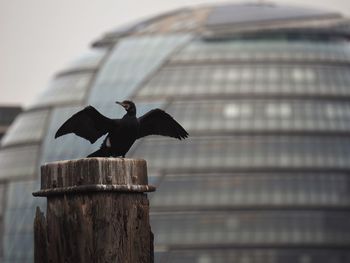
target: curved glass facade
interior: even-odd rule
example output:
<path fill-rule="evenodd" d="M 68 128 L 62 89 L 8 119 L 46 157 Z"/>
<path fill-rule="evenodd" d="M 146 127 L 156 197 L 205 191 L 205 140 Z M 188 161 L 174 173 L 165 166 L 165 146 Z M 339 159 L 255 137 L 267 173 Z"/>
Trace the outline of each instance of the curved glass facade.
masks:
<path fill-rule="evenodd" d="M 150 182 L 158 187 L 156 192 L 149 195 L 151 202 L 151 223 L 155 238 L 155 257 L 157 263 L 195 262 L 200 263 L 240 262 L 247 263 L 308 263 L 319 262 L 345 263 L 350 261 L 350 104 L 350 31 L 346 31 L 348 21 L 340 15 L 323 11 L 261 4 L 239 5 L 234 4 L 224 7 L 205 7 L 176 11 L 109 34 L 94 44 L 95 48 L 86 53 L 57 74 L 49 86 L 16 121 L 2 141 L 0 152 L 0 218 L 3 239 L 2 263 L 33 262 L 32 223 L 36 205 L 43 206 L 45 200 L 32 198 L 31 192 L 39 188 L 38 166 L 43 162 L 84 157 L 98 147 L 102 138 L 93 145 L 76 136 L 70 135 L 54 140 L 54 133 L 67 118 L 87 104 L 91 104 L 111 118 L 123 115 L 122 109 L 114 104 L 115 100 L 131 99 L 136 101 L 139 116 L 155 107 L 163 108 L 178 120 L 190 133 L 189 139 L 181 141 L 158 137 L 145 138 L 134 144 L 127 156 L 147 159 Z M 263 24 L 257 23 L 258 17 L 248 17 L 253 13 L 262 15 Z M 240 12 L 249 12 L 241 16 L 242 21 L 231 20 Z"/>

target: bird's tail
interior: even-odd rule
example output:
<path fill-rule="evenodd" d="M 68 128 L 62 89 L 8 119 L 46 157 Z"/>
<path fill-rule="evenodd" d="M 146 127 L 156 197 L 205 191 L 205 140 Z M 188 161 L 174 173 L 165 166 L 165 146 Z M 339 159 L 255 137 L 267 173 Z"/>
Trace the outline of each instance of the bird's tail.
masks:
<path fill-rule="evenodd" d="M 111 155 L 109 150 L 106 148 L 100 148 L 100 149 L 88 155 L 87 158 L 96 157 L 109 157 Z"/>

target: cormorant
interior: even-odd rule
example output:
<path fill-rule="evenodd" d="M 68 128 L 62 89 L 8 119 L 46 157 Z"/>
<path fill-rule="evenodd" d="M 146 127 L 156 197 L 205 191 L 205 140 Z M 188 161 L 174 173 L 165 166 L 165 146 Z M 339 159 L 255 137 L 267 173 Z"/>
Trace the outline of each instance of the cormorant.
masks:
<path fill-rule="evenodd" d="M 93 107 L 89 106 L 71 116 L 58 130 L 55 135 L 55 139 L 66 134 L 73 133 L 93 143 L 103 135 L 107 134 L 99 150 L 95 151 L 86 157 L 117 157 L 119 156 L 124 157 L 135 141 L 138 139 L 148 135 L 161 135 L 181 139 L 188 137 L 187 131 L 174 119 L 167 113 L 160 109 L 154 109 L 138 118 L 136 116 L 136 106 L 132 101 L 126 100 L 124 102 L 115 102 L 126 109 L 126 114 L 120 119 L 111 119 L 103 115 Z"/>

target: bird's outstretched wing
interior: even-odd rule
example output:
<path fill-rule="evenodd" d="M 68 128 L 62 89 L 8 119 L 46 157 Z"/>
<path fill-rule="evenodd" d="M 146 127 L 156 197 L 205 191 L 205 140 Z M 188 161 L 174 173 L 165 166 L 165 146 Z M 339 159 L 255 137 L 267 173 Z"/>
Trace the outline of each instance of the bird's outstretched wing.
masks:
<path fill-rule="evenodd" d="M 104 116 L 93 107 L 92 106 L 88 106 L 80 111 L 76 113 L 65 122 L 58 130 L 55 135 L 55 139 L 59 137 L 66 134 L 73 133 L 83 138 L 89 140 L 92 144 L 99 138 L 110 130 L 118 124 L 118 120 L 113 120 L 108 118 Z"/>
<path fill-rule="evenodd" d="M 154 109 L 139 118 L 138 118 L 140 125 L 140 129 L 138 138 L 140 138 L 149 135 L 160 135 L 167 136 L 179 139 L 183 139 L 188 137 L 188 133 L 180 124 L 167 113 L 160 109 Z"/>

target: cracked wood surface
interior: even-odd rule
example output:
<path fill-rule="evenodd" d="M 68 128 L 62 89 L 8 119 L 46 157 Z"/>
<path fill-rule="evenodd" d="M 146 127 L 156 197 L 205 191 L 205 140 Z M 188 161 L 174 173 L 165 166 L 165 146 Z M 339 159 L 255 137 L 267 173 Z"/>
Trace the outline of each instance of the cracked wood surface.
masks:
<path fill-rule="evenodd" d="M 107 263 L 148 263 L 153 262 L 153 236 L 149 222 L 149 202 L 146 194 L 135 192 L 89 192 L 47 197 L 47 205 L 46 218 L 38 208 L 34 222 L 35 234 L 35 263 L 61 262 L 74 263 L 86 262 Z M 42 189 L 48 189 L 56 187 L 73 186 L 72 182 L 76 182 L 74 174 L 79 178 L 87 178 L 79 181 L 79 185 L 90 184 L 96 179 L 112 176 L 112 180 L 104 183 L 114 183 L 124 184 L 128 182 L 135 183 L 147 183 L 146 161 L 140 160 L 125 163 L 130 159 L 124 159 L 123 162 L 109 158 L 95 158 L 105 160 L 91 161 L 90 159 L 74 160 L 74 165 L 68 163 L 68 167 L 64 167 L 62 163 L 58 162 L 42 168 L 42 177 L 48 179 L 42 184 Z M 57 185 L 53 185 L 54 180 L 49 180 L 47 176 L 56 178 Z M 88 178 L 85 174 L 93 174 L 95 179 Z M 90 169 L 86 170 L 86 162 L 81 160 L 87 160 Z M 95 171 L 102 171 L 102 175 Z"/>

